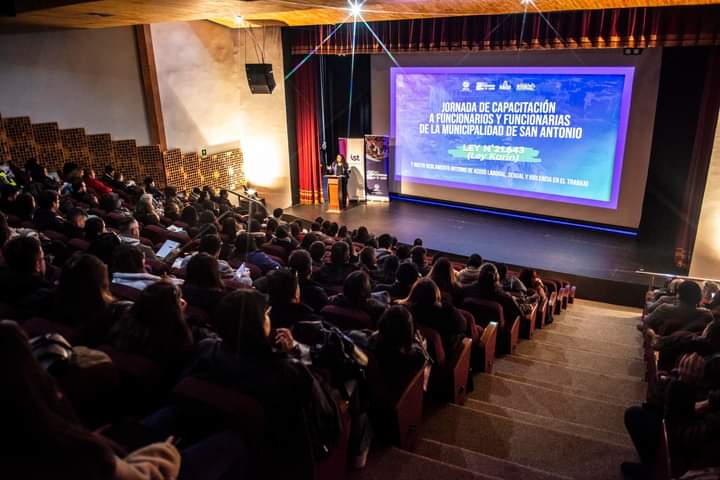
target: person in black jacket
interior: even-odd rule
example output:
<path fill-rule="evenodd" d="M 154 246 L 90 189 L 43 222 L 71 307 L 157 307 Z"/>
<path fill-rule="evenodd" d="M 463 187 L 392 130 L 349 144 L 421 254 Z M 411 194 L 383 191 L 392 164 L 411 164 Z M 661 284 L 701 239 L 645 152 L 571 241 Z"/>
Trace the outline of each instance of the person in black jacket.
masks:
<path fill-rule="evenodd" d="M 300 291 L 300 301 L 311 308 L 318 313 L 328 302 L 328 296 L 324 289 L 317 283 L 311 280 L 312 266 L 312 260 L 310 254 L 305 250 L 296 250 L 290 256 L 288 260 L 288 266 L 296 272 Z"/>
<path fill-rule="evenodd" d="M 66 229 L 67 223 L 59 214 L 59 209 L 60 205 L 58 191 L 50 190 L 45 190 L 40 193 L 38 200 L 38 208 L 35 213 L 33 218 L 33 222 L 36 228 L 41 231 L 48 230 L 52 230 L 64 234 Z"/>
<path fill-rule="evenodd" d="M 20 236 L 10 240 L 3 246 L 3 256 L 7 265 L 0 269 L 0 300 L 12 304 L 21 305 L 31 296 L 42 289 L 49 289 L 52 285 L 45 279 L 46 267 L 43 249 L 38 239 L 32 236 Z"/>
<path fill-rule="evenodd" d="M 508 293 L 503 290 L 500 281 L 499 275 L 495 266 L 490 263 L 486 263 L 481 266 L 478 280 L 474 283 L 463 288 L 463 298 L 475 298 L 481 300 L 487 300 L 499 303 L 503 308 L 504 317 L 505 321 L 509 323 L 514 321 L 518 316 L 522 316 L 522 311 L 514 298 Z"/>
<path fill-rule="evenodd" d="M 372 290 L 369 276 L 363 271 L 356 271 L 348 275 L 343 285 L 343 292 L 330 298 L 329 303 L 331 304 L 365 312 L 370 318 L 373 325 L 377 325 L 378 320 L 385 310 L 386 306 L 382 303 L 372 297 Z"/>
<path fill-rule="evenodd" d="M 404 299 L 409 295 L 413 286 L 418 280 L 420 276 L 416 265 L 412 263 L 403 263 L 398 266 L 395 283 L 391 284 L 378 284 L 373 291 L 378 292 L 387 291 L 392 300 Z"/>
<path fill-rule="evenodd" d="M 467 328 L 466 321 L 457 309 L 453 307 L 451 303 L 443 299 L 441 292 L 433 280 L 429 278 L 422 278 L 416 282 L 407 298 L 398 302 L 410 311 L 416 324 L 425 326 L 436 330 L 442 339 L 443 346 L 448 354 L 457 350 L 465 335 Z"/>
<path fill-rule="evenodd" d="M 297 274 L 294 270 L 287 268 L 282 268 L 270 272 L 267 276 L 267 282 L 269 301 L 271 308 L 269 315 L 274 327 L 291 328 L 296 322 L 321 320 L 322 318 L 314 314 L 313 309 L 301 302 L 301 295 L 298 283 L 298 278 Z"/>
<path fill-rule="evenodd" d="M 348 275 L 358 269 L 350 263 L 350 247 L 345 241 L 339 241 L 332 245 L 331 254 L 331 262 L 322 266 L 320 269 L 313 274 L 312 279 L 324 286 L 338 286 L 342 285 Z"/>

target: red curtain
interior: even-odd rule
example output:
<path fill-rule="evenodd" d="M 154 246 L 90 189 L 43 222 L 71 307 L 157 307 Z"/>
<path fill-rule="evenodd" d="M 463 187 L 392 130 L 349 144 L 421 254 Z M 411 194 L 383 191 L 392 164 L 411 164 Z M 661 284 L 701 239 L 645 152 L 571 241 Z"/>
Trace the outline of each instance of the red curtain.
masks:
<path fill-rule="evenodd" d="M 720 48 L 715 47 L 708 58 L 708 64 L 695 137 L 688 175 L 683 204 L 681 210 L 681 221 L 675 251 L 675 265 L 680 268 L 688 268 L 697 232 L 697 227 L 707 181 L 707 175 L 713 147 L 715 128 L 717 124 L 720 105 Z"/>
<path fill-rule="evenodd" d="M 720 45 L 720 5 L 707 6 L 615 9 L 538 13 L 528 13 L 523 28 L 523 15 L 495 15 L 371 22 L 370 26 L 390 51 L 394 52 L 467 51 L 514 49 L 655 47 L 660 46 L 697 46 Z M 316 48 L 335 26 L 332 25 L 291 28 L 291 46 L 293 54 L 305 54 Z M 317 52 L 323 54 L 349 54 L 352 50 L 352 23 L 343 25 Z M 384 50 L 368 29 L 361 25 L 357 28 L 356 53 L 380 53 Z"/>
<path fill-rule="evenodd" d="M 319 204 L 323 203 L 319 145 L 319 134 L 317 122 L 318 90 L 317 82 L 318 74 L 318 68 L 316 59 L 312 58 L 293 74 L 292 83 L 294 89 L 298 170 L 300 197 L 301 204 Z"/>

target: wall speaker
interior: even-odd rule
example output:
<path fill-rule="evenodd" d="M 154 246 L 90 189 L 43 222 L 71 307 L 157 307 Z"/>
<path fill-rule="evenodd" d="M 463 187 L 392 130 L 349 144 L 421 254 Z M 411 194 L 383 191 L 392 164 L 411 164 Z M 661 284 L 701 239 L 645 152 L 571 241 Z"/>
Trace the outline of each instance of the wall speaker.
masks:
<path fill-rule="evenodd" d="M 276 86 L 271 64 L 266 64 L 246 64 L 246 70 L 248 82 L 250 89 L 253 94 L 271 94 Z"/>

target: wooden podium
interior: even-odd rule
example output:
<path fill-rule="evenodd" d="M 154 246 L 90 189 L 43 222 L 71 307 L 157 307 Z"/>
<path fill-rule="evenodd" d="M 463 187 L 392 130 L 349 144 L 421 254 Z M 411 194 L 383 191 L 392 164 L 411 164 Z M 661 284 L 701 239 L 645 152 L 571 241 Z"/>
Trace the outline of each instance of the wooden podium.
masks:
<path fill-rule="evenodd" d="M 328 190 L 328 205 L 327 212 L 332 213 L 340 213 L 342 208 L 341 206 L 342 192 L 342 176 L 334 175 L 326 175 Z"/>

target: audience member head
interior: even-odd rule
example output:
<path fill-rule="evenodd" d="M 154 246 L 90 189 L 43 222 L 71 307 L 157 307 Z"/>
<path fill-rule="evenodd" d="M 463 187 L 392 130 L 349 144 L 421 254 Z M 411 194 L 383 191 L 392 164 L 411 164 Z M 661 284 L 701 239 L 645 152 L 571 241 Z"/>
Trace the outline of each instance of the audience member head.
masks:
<path fill-rule="evenodd" d="M 0 211 L 0 248 L 7 242 L 11 235 L 10 227 L 9 227 L 6 215 Z"/>
<path fill-rule="evenodd" d="M 387 309 L 380 318 L 378 324 L 378 346 L 384 350 L 404 353 L 409 351 L 412 347 L 414 340 L 414 325 L 412 316 L 409 310 L 401 305 L 394 305 Z"/>
<path fill-rule="evenodd" d="M 222 243 L 218 235 L 212 234 L 206 234 L 201 237 L 199 246 L 198 251 L 202 253 L 206 253 L 216 258 L 219 256 L 221 249 Z"/>
<path fill-rule="evenodd" d="M 292 252 L 289 257 L 288 262 L 288 267 L 295 271 L 297 274 L 298 278 L 304 279 L 309 278 L 312 272 L 312 258 L 309 252 L 305 250 L 300 249 Z"/>
<path fill-rule="evenodd" d="M 356 236 L 355 236 L 354 240 L 360 243 L 364 244 L 371 236 L 366 226 L 360 226 L 357 230 Z"/>
<path fill-rule="evenodd" d="M 124 176 L 123 172 L 119 171 L 116 171 L 113 176 L 114 181 L 122 184 L 123 182 L 124 184 Z"/>
<path fill-rule="evenodd" d="M 269 354 L 273 351 L 269 337 L 271 329 L 271 324 L 267 312 L 267 298 L 256 290 L 241 289 L 232 292 L 224 296 L 215 309 L 212 316 L 213 322 L 217 329 L 218 333 L 223 340 L 223 348 L 232 353 Z"/>
<path fill-rule="evenodd" d="M 38 197 L 38 207 L 42 209 L 50 210 L 56 212 L 59 210 L 59 196 L 57 192 L 53 190 L 43 190 Z"/>
<path fill-rule="evenodd" d="M 253 218 L 249 220 L 248 230 L 252 233 L 256 233 L 261 231 L 261 224 L 257 219 Z"/>
<path fill-rule="evenodd" d="M 75 323 L 82 323 L 91 322 L 98 316 L 103 314 L 107 305 L 114 301 L 109 289 L 110 284 L 107 267 L 97 256 L 82 253 L 71 256 L 65 263 L 61 271 L 57 293 L 57 297 L 62 317 L 67 320 L 71 320 Z"/>
<path fill-rule="evenodd" d="M 187 305 L 182 298 L 180 288 L 168 281 L 161 280 L 143 289 L 132 308 L 132 312 L 137 322 L 147 329 L 147 335 L 153 346 L 153 357 L 171 361 L 173 355 L 179 352 L 188 352 L 193 346 L 193 336 L 191 330 L 186 321 L 184 312 Z"/>
<path fill-rule="evenodd" d="M 96 177 L 95 171 L 91 168 L 85 168 L 83 171 L 83 176 L 86 178 L 91 179 L 95 179 Z"/>
<path fill-rule="evenodd" d="M 274 233 L 276 229 L 277 229 L 279 224 L 278 223 L 274 218 L 271 218 L 267 220 L 266 225 L 266 229 L 265 227 L 266 232 Z"/>
<path fill-rule="evenodd" d="M 105 224 L 104 220 L 100 217 L 94 216 L 90 216 L 85 222 L 85 239 L 89 242 L 93 242 L 100 234 L 105 233 Z"/>
<path fill-rule="evenodd" d="M 267 276 L 269 301 L 270 305 L 282 305 L 290 303 L 300 303 L 300 292 L 298 284 L 298 278 L 297 274 L 293 269 L 287 268 L 281 268 L 269 272 Z"/>
<path fill-rule="evenodd" d="M 321 216 L 319 216 L 313 221 L 319 225 L 323 225 L 322 224 L 324 221 L 323 217 Z"/>
<path fill-rule="evenodd" d="M 333 265 L 341 265 L 349 263 L 350 257 L 350 249 L 347 243 L 343 241 L 337 241 L 332 245 L 331 249 L 330 260 Z"/>
<path fill-rule="evenodd" d="M 426 264 L 426 258 L 427 252 L 425 248 L 421 246 L 413 246 L 410 252 L 411 262 L 423 268 Z"/>
<path fill-rule="evenodd" d="M 18 217 L 24 220 L 28 220 L 31 219 L 36 208 L 36 204 L 35 199 L 30 193 L 21 193 L 17 198 L 15 205 L 15 207 Z"/>
<path fill-rule="evenodd" d="M 97 236 L 97 237 L 91 244 L 87 253 L 91 254 L 99 258 L 103 262 L 108 265 L 112 264 L 112 257 L 114 250 L 121 242 L 117 234 L 113 232 L 104 232 Z"/>
<path fill-rule="evenodd" d="M 120 197 L 114 192 L 110 192 L 102 195 L 99 201 L 99 207 L 109 213 L 120 209 L 122 205 Z"/>
<path fill-rule="evenodd" d="M 169 200 L 176 200 L 177 198 L 177 188 L 173 186 L 168 186 L 164 189 L 164 193 L 166 201 Z"/>
<path fill-rule="evenodd" d="M 503 263 L 496 263 L 496 268 L 498 272 L 499 279 L 502 281 L 506 278 L 508 269 L 507 270 L 507 265 Z"/>
<path fill-rule="evenodd" d="M 700 287 L 696 282 L 689 280 L 684 280 L 677 289 L 678 300 L 681 305 L 692 307 L 697 307 L 702 297 L 702 291 Z"/>
<path fill-rule="evenodd" d="M 343 239 L 347 237 L 348 235 L 348 231 L 347 226 L 344 225 L 340 227 L 337 233 L 337 237 Z"/>
<path fill-rule="evenodd" d="M 392 236 L 389 234 L 385 233 L 385 234 L 380 235 L 377 240 L 378 244 L 378 247 L 384 249 L 390 249 L 392 245 Z"/>
<path fill-rule="evenodd" d="M 287 225 L 279 225 L 275 230 L 275 237 L 280 240 L 283 240 L 289 238 L 289 234 L 288 227 Z"/>
<path fill-rule="evenodd" d="M 136 211 L 146 213 L 150 212 L 154 212 L 153 200 L 153 196 L 147 193 L 140 196 L 136 205 Z"/>
<path fill-rule="evenodd" d="M 397 272 L 397 280 L 401 285 L 410 286 L 416 282 L 420 276 L 418 269 L 416 265 L 412 263 L 403 263 L 399 265 Z"/>
<path fill-rule="evenodd" d="M 129 216 L 118 222 L 118 228 L 122 236 L 138 239 L 140 238 L 140 232 L 139 223 L 132 217 Z"/>
<path fill-rule="evenodd" d="M 155 183 L 153 179 L 153 178 L 148 176 L 147 178 L 146 176 L 143 182 L 146 191 L 150 191 L 150 189 L 155 188 Z"/>
<path fill-rule="evenodd" d="M 395 256 L 387 256 L 384 260 L 382 265 L 382 269 L 384 276 L 384 283 L 394 283 L 400 263 L 399 259 Z"/>
<path fill-rule="evenodd" d="M 44 253 L 40 242 L 35 236 L 19 236 L 7 241 L 2 249 L 4 258 L 8 268 L 14 273 L 45 276 L 46 267 Z"/>
<path fill-rule="evenodd" d="M 78 164 L 74 162 L 64 162 L 62 169 L 62 177 L 66 182 L 73 178 L 80 177 L 81 175 L 80 168 Z"/>
<path fill-rule="evenodd" d="M 376 249 L 378 248 L 378 243 L 376 239 L 374 238 L 369 238 L 368 240 L 364 242 L 364 246 L 369 246 Z"/>
<path fill-rule="evenodd" d="M 280 219 L 282 216 L 284 212 L 282 208 L 277 208 L 273 210 L 273 217 L 276 219 Z"/>
<path fill-rule="evenodd" d="M 720 290 L 720 286 L 716 282 L 710 281 L 704 281 L 702 289 L 702 299 L 701 304 L 707 304 L 711 303 L 717 294 Z"/>
<path fill-rule="evenodd" d="M 319 232 L 321 228 L 321 224 L 316 222 L 312 223 L 310 228 L 311 232 Z"/>
<path fill-rule="evenodd" d="M 483 261 L 482 257 L 478 254 L 475 253 L 471 255 L 470 256 L 467 263 L 467 267 L 474 268 L 479 268 L 483 265 Z"/>
<path fill-rule="evenodd" d="M 329 220 L 325 220 L 322 224 L 321 231 L 325 234 L 330 236 L 330 231 L 331 223 Z"/>
<path fill-rule="evenodd" d="M 314 262 L 322 262 L 326 251 L 324 242 L 320 241 L 314 241 L 310 246 L 309 252 Z"/>
<path fill-rule="evenodd" d="M 366 272 L 360 270 L 350 273 L 343 282 L 343 296 L 348 300 L 351 305 L 357 306 L 361 305 L 371 297 L 372 287 L 369 276 Z"/>
<path fill-rule="evenodd" d="M 189 205 L 182 209 L 180 220 L 186 224 L 190 227 L 195 227 L 198 223 L 198 214 L 196 209 L 193 205 Z"/>
<path fill-rule="evenodd" d="M 234 254 L 237 259 L 241 261 L 245 261 L 248 254 L 258 250 L 255 238 L 253 235 L 246 232 L 241 232 L 237 237 L 235 243 L 235 249 Z"/>
<path fill-rule="evenodd" d="M 359 258 L 361 265 L 367 268 L 372 270 L 377 268 L 376 254 L 374 247 L 367 246 L 362 249 L 360 253 Z"/>
<path fill-rule="evenodd" d="M 14 202 L 17 199 L 19 192 L 18 188 L 14 185 L 7 184 L 3 184 L 0 188 L 0 194 L 3 200 L 10 202 Z"/>
<path fill-rule="evenodd" d="M 480 271 L 478 276 L 477 283 L 486 294 L 498 290 L 500 278 L 495 265 L 491 263 L 485 263 L 480 267 Z"/>
<path fill-rule="evenodd" d="M 186 267 L 185 285 L 189 285 L 209 289 L 222 289 L 224 286 L 219 271 L 219 264 L 217 258 L 205 252 L 201 252 L 192 256 Z"/>
<path fill-rule="evenodd" d="M 442 298 L 440 290 L 434 281 L 429 278 L 420 278 L 413 286 L 408 297 L 399 303 L 406 305 L 411 308 L 432 308 L 441 304 Z"/>
<path fill-rule="evenodd" d="M 527 288 L 534 288 L 535 280 L 537 275 L 534 269 L 524 268 L 520 272 L 518 278 Z"/>
<path fill-rule="evenodd" d="M 87 212 L 81 208 L 75 207 L 70 209 L 67 215 L 68 221 L 74 226 L 82 230 L 85 228 L 86 222 L 88 218 Z"/>
<path fill-rule="evenodd" d="M 442 291 L 450 292 L 454 288 L 458 286 L 455 273 L 451 263 L 447 257 L 439 257 L 435 262 L 428 276 L 428 277 L 432 279 L 440 289 Z"/>
<path fill-rule="evenodd" d="M 76 194 L 80 194 L 88 192 L 87 191 L 86 185 L 83 179 L 79 177 L 77 177 L 72 179 L 71 186 L 72 193 Z"/>
<path fill-rule="evenodd" d="M 301 227 L 298 223 L 294 222 L 290 224 L 289 225 L 290 231 L 290 235 L 294 238 L 298 238 L 302 231 Z"/>
<path fill-rule="evenodd" d="M 410 258 L 411 247 L 409 245 L 405 244 L 399 244 L 396 249 L 396 255 L 400 261 L 406 260 L 406 259 Z"/>
<path fill-rule="evenodd" d="M 121 273 L 146 273 L 145 268 L 145 256 L 142 250 L 136 246 L 125 244 L 121 244 L 116 247 L 112 255 L 112 272 Z"/>
<path fill-rule="evenodd" d="M 215 215 L 212 210 L 203 210 L 199 215 L 199 224 L 204 226 L 205 225 L 214 225 L 216 221 L 216 219 Z"/>
<path fill-rule="evenodd" d="M 112 177 L 114 176 L 115 170 L 113 166 L 111 165 L 106 165 L 104 168 L 104 174 L 109 176 Z"/>
<path fill-rule="evenodd" d="M 416 246 L 423 246 L 423 240 L 420 238 L 416 238 L 413 242 L 413 247 Z"/>
<path fill-rule="evenodd" d="M 228 216 L 223 219 L 221 233 L 227 236 L 232 241 L 234 240 L 238 232 L 238 226 L 236 218 L 233 216 Z"/>

